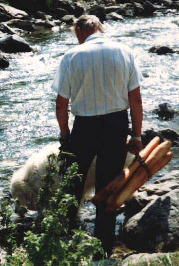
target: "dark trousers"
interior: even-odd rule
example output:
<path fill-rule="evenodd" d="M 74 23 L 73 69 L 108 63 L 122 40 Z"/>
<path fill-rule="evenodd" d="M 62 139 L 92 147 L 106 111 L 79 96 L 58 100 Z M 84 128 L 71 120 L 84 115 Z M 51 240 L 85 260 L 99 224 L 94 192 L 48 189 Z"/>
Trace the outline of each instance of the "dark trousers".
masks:
<path fill-rule="evenodd" d="M 96 187 L 95 185 L 96 192 L 103 188 L 118 175 L 119 175 L 124 166 L 127 152 L 126 149 L 126 142 L 128 131 L 128 120 L 127 111 L 121 111 L 104 115 L 85 117 L 76 116 L 70 138 L 70 151 L 76 155 L 76 159 L 79 165 L 79 170 L 82 175 L 83 173 L 83 180 L 82 185 L 78 186 L 77 197 L 79 201 L 81 200 L 86 175 L 94 156 L 97 155 L 96 168 Z M 102 241 L 103 247 L 109 254 L 112 248 L 115 232 L 115 225 L 116 217 L 115 213 L 107 213 L 104 205 L 96 207 L 95 236 Z"/>

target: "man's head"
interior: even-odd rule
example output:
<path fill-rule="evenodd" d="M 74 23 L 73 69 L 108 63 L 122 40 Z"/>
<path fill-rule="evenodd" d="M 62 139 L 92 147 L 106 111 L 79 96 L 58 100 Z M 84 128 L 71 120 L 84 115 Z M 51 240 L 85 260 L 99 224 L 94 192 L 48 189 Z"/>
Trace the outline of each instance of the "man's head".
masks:
<path fill-rule="evenodd" d="M 92 34 L 96 33 L 97 32 L 103 32 L 103 28 L 102 24 L 98 18 L 99 17 L 97 17 L 93 15 L 83 15 L 77 19 L 74 23 L 74 29 L 77 37 L 80 44 L 84 42 L 86 38 Z"/>

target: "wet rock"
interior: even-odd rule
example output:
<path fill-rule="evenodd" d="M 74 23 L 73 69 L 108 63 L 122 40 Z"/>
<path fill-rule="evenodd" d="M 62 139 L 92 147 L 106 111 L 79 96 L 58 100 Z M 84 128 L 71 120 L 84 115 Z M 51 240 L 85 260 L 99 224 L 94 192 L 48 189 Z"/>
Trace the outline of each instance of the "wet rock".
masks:
<path fill-rule="evenodd" d="M 153 138 L 157 136 L 160 137 L 161 141 L 164 141 L 166 139 L 171 141 L 174 146 L 178 146 L 179 138 L 179 134 L 173 130 L 171 129 L 166 129 L 158 131 L 155 131 L 154 129 L 151 129 L 144 131 L 142 135 L 142 142 L 145 147 Z"/>
<path fill-rule="evenodd" d="M 6 57 L 5 57 L 1 55 L 0 56 L 0 69 L 4 69 L 8 67 L 9 67 L 9 62 Z"/>
<path fill-rule="evenodd" d="M 106 19 L 108 20 L 112 20 L 117 21 L 121 20 L 121 21 L 125 19 L 120 15 L 115 12 L 110 12 L 112 13 L 107 14 Z"/>
<path fill-rule="evenodd" d="M 12 18 L 10 14 L 9 14 L 4 10 L 5 9 L 0 6 L 0 22 L 5 22 Z"/>
<path fill-rule="evenodd" d="M 61 20 L 63 22 L 67 24 L 68 25 L 73 25 L 73 23 L 75 19 L 74 15 L 66 15 L 62 17 Z"/>
<path fill-rule="evenodd" d="M 13 28 L 16 28 L 24 30 L 29 32 L 33 32 L 34 30 L 33 23 L 28 20 L 13 19 L 11 20 L 8 22 L 7 21 L 7 25 Z"/>
<path fill-rule="evenodd" d="M 108 14 L 114 12 L 118 13 L 118 10 L 120 13 L 120 6 L 107 6 L 109 7 L 105 7 L 106 14 Z"/>
<path fill-rule="evenodd" d="M 96 5 L 95 5 L 91 7 L 88 11 L 90 15 L 94 15 L 98 17 L 102 23 L 106 20 L 106 12 L 104 7 Z"/>
<path fill-rule="evenodd" d="M 151 53 L 157 53 L 159 55 L 164 55 L 170 53 L 175 53 L 175 52 L 172 48 L 165 46 L 154 46 L 150 48 L 149 51 Z"/>
<path fill-rule="evenodd" d="M 57 19 L 59 19 L 63 17 L 64 16 L 69 15 L 69 12 L 66 10 L 61 8 L 57 8 L 53 13 L 53 17 Z"/>
<path fill-rule="evenodd" d="M 4 4 L 0 4 L 0 10 L 4 9 L 3 10 L 7 13 L 5 14 L 8 14 L 9 17 L 10 15 L 10 19 L 13 18 L 25 19 L 26 18 L 29 16 L 25 11 L 21 10 L 15 8 Z"/>
<path fill-rule="evenodd" d="M 86 8 L 82 3 L 78 2 L 76 3 L 74 3 L 74 13 L 75 17 L 79 17 L 85 13 L 86 12 Z"/>
<path fill-rule="evenodd" d="M 41 19 L 37 19 L 33 21 L 33 28 L 37 30 L 42 29 L 42 28 L 45 29 L 50 29 L 54 27 L 55 25 L 54 23 L 47 20 L 45 21 Z"/>
<path fill-rule="evenodd" d="M 172 107 L 170 104 L 166 103 L 161 103 L 163 104 L 159 104 L 158 107 L 159 108 L 154 109 L 154 111 L 153 112 L 157 114 L 159 118 L 165 120 L 169 120 L 173 118 L 176 113 L 176 112 Z"/>
<path fill-rule="evenodd" d="M 127 220 L 124 225 L 123 230 L 123 240 L 128 247 L 136 250 L 142 252 L 151 252 L 160 251 L 164 252 L 169 251 L 176 251 L 179 247 L 179 188 L 176 188 L 167 193 L 162 196 L 159 196 L 148 204 L 139 212 Z"/>
<path fill-rule="evenodd" d="M 0 26 L 0 32 L 9 34 L 13 35 L 11 34 L 15 34 L 16 33 L 12 31 L 12 29 L 3 23 L 1 23 Z"/>
<path fill-rule="evenodd" d="M 0 50 L 6 53 L 10 53 L 25 52 L 31 52 L 32 50 L 32 49 L 26 41 L 22 38 L 16 35 L 7 35 L 9 36 L 0 39 Z"/>
<path fill-rule="evenodd" d="M 150 1 L 144 1 L 143 5 L 144 9 L 144 14 L 142 15 L 147 16 L 152 16 L 156 10 L 160 8 L 161 7 L 156 6 Z"/>
<path fill-rule="evenodd" d="M 61 1 L 62 0 L 57 0 L 56 3 L 56 8 L 60 8 L 66 10 L 68 13 L 69 14 L 73 15 L 74 13 L 74 7 L 73 3 L 74 5 L 73 1 L 69 0 L 65 0 Z"/>

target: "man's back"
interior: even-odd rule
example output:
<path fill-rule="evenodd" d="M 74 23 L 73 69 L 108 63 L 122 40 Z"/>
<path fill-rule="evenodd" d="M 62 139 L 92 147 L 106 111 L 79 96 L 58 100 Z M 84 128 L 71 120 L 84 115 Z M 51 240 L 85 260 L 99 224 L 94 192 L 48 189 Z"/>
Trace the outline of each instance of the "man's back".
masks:
<path fill-rule="evenodd" d="M 98 34 L 94 34 L 88 38 L 85 43 L 69 51 L 67 54 L 69 62 L 69 78 L 71 89 L 72 111 L 79 115 L 97 115 L 104 114 L 126 109 L 128 108 L 128 92 L 131 88 L 129 83 L 133 60 L 131 53 L 127 49 L 123 48 L 117 43 L 103 37 Z M 76 109 L 81 105 L 81 113 Z M 134 84 L 133 90 L 136 84 Z"/>

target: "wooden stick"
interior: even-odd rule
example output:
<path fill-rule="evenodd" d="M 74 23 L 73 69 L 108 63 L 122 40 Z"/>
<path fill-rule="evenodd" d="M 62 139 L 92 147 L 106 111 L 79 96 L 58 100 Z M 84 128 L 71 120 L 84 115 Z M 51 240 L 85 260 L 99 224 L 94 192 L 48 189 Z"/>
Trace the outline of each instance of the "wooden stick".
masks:
<path fill-rule="evenodd" d="M 107 204 L 107 211 L 110 212 L 111 212 L 120 207 L 125 201 L 131 197 L 133 193 L 147 181 L 148 181 L 148 176 L 145 170 L 146 169 L 139 168 L 129 181 L 123 188 L 119 193 L 115 194 L 108 199 Z M 162 168 L 171 160 L 173 155 L 172 152 L 167 152 L 167 154 L 163 155 L 160 159 L 160 160 L 155 161 L 155 162 L 150 169 L 152 175 L 159 171 Z"/>
<path fill-rule="evenodd" d="M 99 204 L 101 202 L 106 200 L 111 194 L 116 193 L 122 188 L 139 166 L 141 164 L 136 160 L 134 160 L 128 168 L 123 169 L 122 173 L 114 180 L 103 189 L 98 192 L 92 199 L 91 201 L 95 204 Z M 140 156 L 145 160 L 149 155 L 157 146 L 160 142 L 160 138 L 159 137 L 155 137 L 155 138 L 151 140 L 149 144 L 140 152 Z"/>

